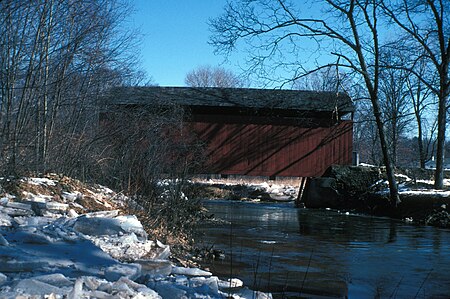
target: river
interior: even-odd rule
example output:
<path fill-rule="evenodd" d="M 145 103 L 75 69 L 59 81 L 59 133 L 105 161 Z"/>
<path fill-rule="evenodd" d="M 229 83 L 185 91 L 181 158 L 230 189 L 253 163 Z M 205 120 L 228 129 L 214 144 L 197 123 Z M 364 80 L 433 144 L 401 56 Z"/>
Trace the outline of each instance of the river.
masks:
<path fill-rule="evenodd" d="M 411 225 L 393 219 L 346 214 L 335 211 L 302 209 L 296 209 L 292 203 L 257 203 L 209 200 L 204 203 L 209 212 L 222 221 L 206 225 L 200 229 L 204 235 L 199 239 L 203 245 L 225 251 L 225 259 L 206 262 L 203 265 L 222 278 L 238 277 L 249 287 L 258 290 L 272 292 L 275 298 L 331 298 L 348 296 L 348 298 L 450 298 L 450 231 L 432 227 Z"/>

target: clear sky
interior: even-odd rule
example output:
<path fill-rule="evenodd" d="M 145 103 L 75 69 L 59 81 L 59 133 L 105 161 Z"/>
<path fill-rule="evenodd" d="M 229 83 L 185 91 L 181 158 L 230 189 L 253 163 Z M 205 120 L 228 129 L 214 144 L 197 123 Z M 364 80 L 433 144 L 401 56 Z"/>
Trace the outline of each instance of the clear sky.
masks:
<path fill-rule="evenodd" d="M 153 78 L 154 83 L 163 86 L 185 86 L 184 80 L 186 73 L 202 65 L 208 64 L 214 66 L 223 63 L 224 58 L 213 54 L 213 47 L 207 44 L 210 34 L 207 22 L 210 18 L 218 17 L 223 11 L 226 0 L 132 0 L 135 9 L 133 25 L 139 27 L 144 37 L 142 44 L 143 69 Z M 233 61 L 222 65 L 224 67 L 238 73 L 237 62 Z"/>

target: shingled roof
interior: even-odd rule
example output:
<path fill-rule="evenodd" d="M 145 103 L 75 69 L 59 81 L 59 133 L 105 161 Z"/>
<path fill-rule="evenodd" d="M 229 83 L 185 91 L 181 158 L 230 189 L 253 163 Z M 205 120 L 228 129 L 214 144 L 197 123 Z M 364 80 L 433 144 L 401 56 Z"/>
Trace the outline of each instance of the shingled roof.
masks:
<path fill-rule="evenodd" d="M 337 110 L 342 114 L 350 113 L 354 111 L 354 106 L 349 96 L 344 93 L 290 90 L 270 89 L 234 88 L 205 88 L 183 87 L 117 87 L 110 90 L 106 97 L 106 104 L 119 105 L 146 105 L 150 104 L 161 105 L 173 104 L 191 107 L 237 107 L 257 109 L 275 109 L 324 112 Z"/>

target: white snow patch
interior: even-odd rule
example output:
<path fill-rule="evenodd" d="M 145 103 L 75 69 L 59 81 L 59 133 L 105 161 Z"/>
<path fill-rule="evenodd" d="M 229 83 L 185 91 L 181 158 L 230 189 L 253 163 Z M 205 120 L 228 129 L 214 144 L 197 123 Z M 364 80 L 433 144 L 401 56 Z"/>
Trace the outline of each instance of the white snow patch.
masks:
<path fill-rule="evenodd" d="M 23 181 L 25 181 L 35 185 L 39 185 L 56 186 L 57 181 L 46 178 L 28 178 Z"/>
<path fill-rule="evenodd" d="M 400 194 L 407 195 L 425 195 L 423 196 L 430 195 L 442 197 L 449 197 L 450 195 L 450 191 L 446 191 L 430 189 L 423 189 L 421 190 L 403 190 L 399 191 Z"/>
<path fill-rule="evenodd" d="M 371 164 L 365 163 L 359 163 L 358 166 L 369 167 L 378 167 L 376 166 Z"/>
<path fill-rule="evenodd" d="M 276 241 L 266 240 L 261 240 L 260 243 L 267 244 L 276 244 L 277 242 Z"/>
<path fill-rule="evenodd" d="M 238 288 L 243 287 L 244 284 L 243 284 L 242 280 L 235 278 L 231 278 L 233 279 L 229 279 L 226 281 L 221 281 L 221 279 L 218 283 L 219 287 L 223 289 L 230 288 Z"/>
<path fill-rule="evenodd" d="M 202 270 L 197 268 L 191 268 L 177 267 L 173 267 L 172 270 L 172 274 L 184 275 L 191 276 L 212 276 L 212 273 L 207 271 Z"/>
<path fill-rule="evenodd" d="M 397 178 L 401 178 L 407 182 L 410 182 L 411 180 L 411 178 L 406 175 L 402 174 L 396 174 L 395 175 Z"/>
<path fill-rule="evenodd" d="M 77 192 L 62 192 L 61 195 L 64 201 L 69 202 L 73 202 L 80 197 L 82 197 L 81 193 Z"/>

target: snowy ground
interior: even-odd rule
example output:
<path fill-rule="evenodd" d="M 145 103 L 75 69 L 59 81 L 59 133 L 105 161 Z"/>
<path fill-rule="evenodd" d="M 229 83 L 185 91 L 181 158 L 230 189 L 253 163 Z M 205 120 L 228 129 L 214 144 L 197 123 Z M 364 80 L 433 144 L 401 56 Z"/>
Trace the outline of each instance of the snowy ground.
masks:
<path fill-rule="evenodd" d="M 87 188 L 77 184 L 71 184 L 72 180 L 55 176 L 55 178 L 27 178 L 19 181 L 17 190 L 21 190 L 20 194 L 13 195 L 4 190 L 0 199 L 0 298 L 271 298 L 270 295 L 249 290 L 237 279 L 222 280 L 208 272 L 197 268 L 187 268 L 174 266 L 168 259 L 170 252 L 169 246 L 150 240 L 138 219 L 132 215 L 123 215 L 120 208 L 124 205 L 125 198 L 104 187 L 99 186 Z M 6 185 L 10 181 L 3 179 Z"/>
<path fill-rule="evenodd" d="M 297 197 L 300 184 L 300 180 L 294 180 L 294 179 L 283 181 L 264 181 L 260 180 L 216 179 L 210 179 L 206 180 L 196 179 L 193 182 L 200 185 L 217 188 L 223 191 L 228 189 L 229 193 L 216 194 L 218 198 L 223 198 L 245 200 L 256 201 L 254 202 L 263 201 L 274 201 L 283 202 L 294 201 Z"/>
<path fill-rule="evenodd" d="M 417 179 L 413 179 L 406 175 L 400 174 L 395 174 L 398 184 L 398 190 L 400 195 L 418 195 L 429 196 L 450 197 L 450 190 L 437 190 L 433 188 L 434 184 L 434 180 Z M 385 180 L 380 180 L 374 184 L 371 188 L 374 189 L 379 189 L 378 193 L 389 193 L 388 182 Z M 450 187 L 450 179 L 444 179 L 444 188 L 447 189 Z"/>

